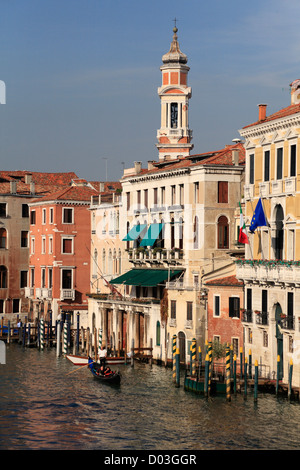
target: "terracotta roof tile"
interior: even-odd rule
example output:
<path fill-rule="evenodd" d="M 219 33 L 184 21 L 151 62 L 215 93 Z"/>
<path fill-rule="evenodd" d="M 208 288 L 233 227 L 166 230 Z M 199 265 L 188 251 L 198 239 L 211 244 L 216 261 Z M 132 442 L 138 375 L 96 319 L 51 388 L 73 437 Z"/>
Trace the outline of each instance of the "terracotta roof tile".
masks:
<path fill-rule="evenodd" d="M 254 126 L 268 122 L 295 114 L 299 112 L 300 112 L 300 104 L 294 104 L 280 110 L 266 117 L 264 120 L 258 121 L 243 127 L 243 129 L 245 129 L 249 127 Z"/>
<path fill-rule="evenodd" d="M 236 287 L 243 286 L 243 282 L 238 280 L 235 275 L 233 275 L 231 276 L 224 277 L 222 278 L 216 279 L 209 281 L 206 282 L 205 285 L 209 285 L 214 286 L 212 285 L 219 286 L 234 286 Z"/>

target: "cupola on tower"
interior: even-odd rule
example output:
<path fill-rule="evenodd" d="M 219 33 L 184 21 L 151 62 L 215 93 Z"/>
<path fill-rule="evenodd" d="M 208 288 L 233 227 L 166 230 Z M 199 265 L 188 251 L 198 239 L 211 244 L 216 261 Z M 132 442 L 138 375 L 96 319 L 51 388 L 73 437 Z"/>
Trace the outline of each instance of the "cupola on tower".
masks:
<path fill-rule="evenodd" d="M 159 152 L 159 161 L 169 160 L 188 156 L 193 146 L 191 143 L 192 137 L 192 132 L 189 128 L 188 112 L 189 108 L 189 99 L 192 97 L 191 88 L 187 86 L 189 68 L 187 65 L 187 56 L 181 52 L 177 38 L 177 30 L 176 25 L 173 29 L 173 38 L 169 52 L 162 56 L 163 65 L 160 68 L 162 72 L 162 86 L 158 88 L 158 93 L 161 103 L 161 126 L 157 133 L 158 144 L 156 144 Z"/>

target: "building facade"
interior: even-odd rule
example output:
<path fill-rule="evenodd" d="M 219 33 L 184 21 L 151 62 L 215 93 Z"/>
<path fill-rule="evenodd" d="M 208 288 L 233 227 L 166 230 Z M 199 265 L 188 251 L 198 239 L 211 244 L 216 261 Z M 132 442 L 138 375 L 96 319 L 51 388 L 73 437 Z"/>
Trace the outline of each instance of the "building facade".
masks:
<path fill-rule="evenodd" d="M 82 327 L 87 325 L 87 313 L 88 309 L 87 294 L 90 290 L 90 277 L 91 255 L 90 251 L 91 239 L 91 219 L 89 210 L 91 197 L 99 194 L 92 186 L 85 182 L 77 179 L 72 181 L 72 184 L 65 188 L 42 198 L 33 200 L 29 205 L 30 209 L 30 231 L 29 286 L 26 290 L 26 294 L 33 304 L 33 314 L 34 318 L 42 316 L 47 319 L 56 320 L 59 315 L 69 314 L 74 322 L 74 311 L 80 314 Z"/>
<path fill-rule="evenodd" d="M 258 121 L 241 129 L 240 134 L 245 139 L 246 159 L 245 204 L 246 222 L 249 228 L 258 216 L 257 212 L 261 203 L 261 213 L 265 218 L 249 235 L 249 244 L 246 248 L 245 260 L 239 260 L 237 264 L 237 277 L 245 283 L 245 312 L 243 320 L 245 331 L 245 347 L 252 349 L 253 355 L 273 378 L 277 373 L 278 365 L 280 378 L 288 382 L 290 361 L 293 360 L 293 383 L 298 387 L 300 382 L 299 352 L 300 310 L 299 270 L 300 248 L 299 180 L 300 162 L 300 106 L 299 79 L 291 84 L 291 105 L 267 117 L 266 105 L 260 105 Z"/>

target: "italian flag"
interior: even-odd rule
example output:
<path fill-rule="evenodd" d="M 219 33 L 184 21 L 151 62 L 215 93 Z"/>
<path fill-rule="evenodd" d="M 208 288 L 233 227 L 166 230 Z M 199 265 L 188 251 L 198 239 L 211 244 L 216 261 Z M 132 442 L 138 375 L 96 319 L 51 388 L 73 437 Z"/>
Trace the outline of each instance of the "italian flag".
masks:
<path fill-rule="evenodd" d="M 248 244 L 249 244 L 248 236 L 247 236 L 245 223 L 244 220 L 241 205 L 239 202 L 240 210 L 240 222 L 239 239 L 239 243 Z"/>

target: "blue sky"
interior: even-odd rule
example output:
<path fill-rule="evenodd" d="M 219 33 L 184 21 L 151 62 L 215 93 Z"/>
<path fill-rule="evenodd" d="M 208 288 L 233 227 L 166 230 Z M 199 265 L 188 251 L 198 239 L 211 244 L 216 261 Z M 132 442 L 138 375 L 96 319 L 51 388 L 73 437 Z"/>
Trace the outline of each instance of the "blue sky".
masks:
<path fill-rule="evenodd" d="M 134 161 L 142 161 L 145 167 L 148 160 L 158 159 L 156 134 L 160 124 L 160 102 L 156 90 L 161 84 L 161 58 L 169 49 L 172 38 L 173 19 L 177 17 L 178 37 L 181 50 L 188 56 L 189 84 L 193 90 L 190 104 L 190 127 L 193 131 L 194 154 L 222 148 L 240 135 L 237 130 L 257 119 L 259 103 L 268 103 L 267 115 L 290 104 L 289 84 L 300 76 L 300 2 L 295 0 L 234 0 L 205 2 L 201 0 L 126 0 L 0 0 L 0 79 L 6 84 L 6 105 L 0 105 L 0 138 L 1 168 L 5 170 L 60 171 L 74 171 L 81 177 L 91 180 L 105 180 L 107 175 L 108 180 L 119 180 L 124 166 L 131 167 Z"/>

